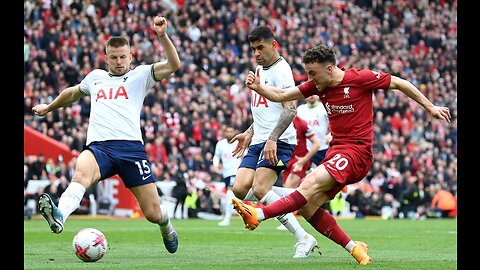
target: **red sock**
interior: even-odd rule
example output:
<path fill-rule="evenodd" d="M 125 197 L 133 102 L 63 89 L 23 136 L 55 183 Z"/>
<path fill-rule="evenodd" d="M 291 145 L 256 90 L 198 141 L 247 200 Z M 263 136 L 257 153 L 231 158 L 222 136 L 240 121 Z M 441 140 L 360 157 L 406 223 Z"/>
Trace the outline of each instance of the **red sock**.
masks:
<path fill-rule="evenodd" d="M 272 203 L 267 206 L 260 208 L 263 210 L 265 218 L 266 219 L 288 213 L 292 212 L 301 208 L 306 205 L 307 201 L 303 195 L 296 190 L 288 195 L 279 199 Z"/>
<path fill-rule="evenodd" d="M 351 239 L 338 225 L 334 217 L 329 213 L 320 207 L 315 213 L 308 221 L 316 230 L 336 243 L 344 247 L 348 244 Z"/>

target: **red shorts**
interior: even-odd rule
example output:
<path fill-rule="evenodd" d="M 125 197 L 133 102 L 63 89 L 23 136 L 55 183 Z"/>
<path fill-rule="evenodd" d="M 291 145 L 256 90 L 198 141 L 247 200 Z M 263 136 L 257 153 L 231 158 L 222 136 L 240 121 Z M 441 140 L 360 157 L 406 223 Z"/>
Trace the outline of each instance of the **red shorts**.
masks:
<path fill-rule="evenodd" d="M 283 184 L 285 184 L 285 182 L 289 175 L 293 173 L 294 174 L 298 176 L 303 180 L 302 178 L 305 176 L 306 172 L 310 167 L 311 160 L 310 162 L 310 160 L 306 162 L 301 171 L 295 171 L 294 173 L 293 168 L 294 168 L 293 164 L 297 162 L 299 160 L 295 157 L 292 157 L 289 162 L 288 161 L 287 167 L 284 171 L 282 177 Z"/>
<path fill-rule="evenodd" d="M 368 173 L 371 167 L 373 159 L 372 145 L 360 142 L 357 144 L 342 144 L 330 145 L 330 146 L 322 163 L 338 184 L 327 193 L 332 199 L 345 185 L 356 183 L 362 180 Z"/>

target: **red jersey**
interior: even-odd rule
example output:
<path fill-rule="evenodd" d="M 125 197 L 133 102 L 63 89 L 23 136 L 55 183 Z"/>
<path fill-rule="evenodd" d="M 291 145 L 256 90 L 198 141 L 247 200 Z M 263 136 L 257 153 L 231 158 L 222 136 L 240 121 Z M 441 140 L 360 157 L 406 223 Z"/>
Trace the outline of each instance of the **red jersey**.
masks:
<path fill-rule="evenodd" d="M 308 153 L 307 144 L 307 139 L 308 139 L 315 135 L 315 134 L 312 129 L 305 120 L 304 120 L 297 115 L 293 120 L 293 124 L 296 130 L 297 142 L 297 144 L 293 151 L 292 158 L 296 156 L 302 157 L 306 155 Z"/>
<path fill-rule="evenodd" d="M 320 92 L 313 83 L 307 81 L 298 86 L 304 96 L 319 95 L 321 101 L 324 105 L 328 115 L 333 140 L 329 145 L 340 144 L 361 143 L 373 144 L 373 90 L 378 89 L 388 89 L 391 81 L 391 74 L 364 69 L 351 68 L 344 70 L 345 74 L 343 80 L 336 86 L 326 88 L 324 91 Z"/>

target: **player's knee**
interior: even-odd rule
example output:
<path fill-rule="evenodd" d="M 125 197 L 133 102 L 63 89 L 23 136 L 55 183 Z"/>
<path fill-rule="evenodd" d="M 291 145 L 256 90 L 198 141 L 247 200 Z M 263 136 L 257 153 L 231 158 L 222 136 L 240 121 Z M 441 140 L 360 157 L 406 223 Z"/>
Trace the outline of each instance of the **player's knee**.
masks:
<path fill-rule="evenodd" d="M 231 189 L 235 196 L 235 197 L 244 199 L 248 191 L 248 189 L 244 188 L 234 185 Z"/>
<path fill-rule="evenodd" d="M 267 189 L 266 187 L 258 185 L 255 185 L 251 188 L 253 188 L 253 192 L 255 196 L 258 200 L 261 200 L 267 193 L 270 189 Z"/>
<path fill-rule="evenodd" d="M 149 222 L 154 223 L 158 223 L 161 219 L 162 217 L 162 213 L 160 211 L 160 209 L 156 210 L 154 208 L 156 207 L 151 207 L 148 209 L 142 210 L 145 217 Z"/>
<path fill-rule="evenodd" d="M 80 184 L 86 188 L 86 189 L 92 186 L 93 182 L 94 182 L 93 179 L 90 179 L 84 176 L 85 175 L 81 172 L 76 172 L 73 176 L 71 181 L 74 182 L 76 182 Z"/>

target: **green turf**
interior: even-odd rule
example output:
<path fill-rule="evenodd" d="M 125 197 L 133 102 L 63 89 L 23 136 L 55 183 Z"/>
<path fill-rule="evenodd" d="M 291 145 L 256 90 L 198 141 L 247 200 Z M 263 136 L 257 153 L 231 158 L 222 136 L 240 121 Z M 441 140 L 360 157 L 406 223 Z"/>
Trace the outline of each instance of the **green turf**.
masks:
<path fill-rule="evenodd" d="M 370 269 L 457 269 L 457 224 L 455 219 L 401 220 L 357 219 L 338 221 L 339 225 L 354 239 L 366 242 L 369 246 L 369 253 L 373 261 L 369 266 L 358 265 L 354 258 L 342 248 L 316 232 L 303 218 L 299 220 L 306 230 L 314 235 L 317 239 L 323 255 L 315 254 L 310 258 L 298 260 L 292 258 L 294 251 L 294 237 L 287 232 L 274 229 L 279 223 L 275 220 L 264 221 L 255 231 L 245 230 L 240 219 L 236 216 L 229 227 L 218 227 L 217 222 L 198 219 L 180 220 L 172 220 L 179 234 L 179 248 L 176 254 L 169 254 L 164 248 L 158 227 L 143 219 L 120 220 L 100 219 L 89 220 L 72 218 L 67 221 L 64 232 L 58 236 L 51 233 L 45 220 L 41 219 L 24 221 L 24 269 L 204 269 L 208 270 L 221 269 L 272 269 L 276 270 L 285 269 L 358 269 L 366 267 Z M 110 246 L 106 256 L 97 262 L 89 263 L 82 262 L 73 254 L 71 242 L 76 231 L 85 227 L 93 227 L 103 231 Z"/>

